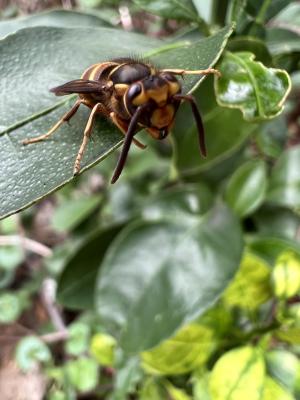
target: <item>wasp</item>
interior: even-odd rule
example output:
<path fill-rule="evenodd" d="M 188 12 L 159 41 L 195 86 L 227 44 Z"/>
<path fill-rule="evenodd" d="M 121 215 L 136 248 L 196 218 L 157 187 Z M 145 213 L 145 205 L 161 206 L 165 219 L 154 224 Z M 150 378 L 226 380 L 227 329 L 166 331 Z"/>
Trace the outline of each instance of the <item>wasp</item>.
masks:
<path fill-rule="evenodd" d="M 111 182 L 116 183 L 124 167 L 132 141 L 140 148 L 146 147 L 134 137 L 139 130 L 144 129 L 156 140 L 161 140 L 167 137 L 173 124 L 176 113 L 182 101 L 188 102 L 191 106 L 197 127 L 200 151 L 205 158 L 206 150 L 203 124 L 194 96 L 187 94 L 182 94 L 182 86 L 177 76 L 205 74 L 220 74 L 217 70 L 211 68 L 193 71 L 181 69 L 159 69 L 147 62 L 130 58 L 121 58 L 95 64 L 87 68 L 79 79 L 71 81 L 49 90 L 58 96 L 78 94 L 78 98 L 73 106 L 47 133 L 34 138 L 24 140 L 22 144 L 29 144 L 42 141 L 48 138 L 64 123 L 70 120 L 82 104 L 92 109 L 83 134 L 83 139 L 76 158 L 73 171 L 75 176 L 79 174 L 81 161 L 90 136 L 92 131 L 93 123 L 97 114 L 101 114 L 111 120 L 125 136 L 124 142 Z"/>

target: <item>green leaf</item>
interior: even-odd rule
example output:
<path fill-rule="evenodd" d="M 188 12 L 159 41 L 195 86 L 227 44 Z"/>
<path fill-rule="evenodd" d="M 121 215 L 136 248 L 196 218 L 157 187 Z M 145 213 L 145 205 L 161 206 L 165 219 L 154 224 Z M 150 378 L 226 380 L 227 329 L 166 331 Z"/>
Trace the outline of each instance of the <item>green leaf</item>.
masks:
<path fill-rule="evenodd" d="M 294 396 L 277 383 L 276 381 L 268 377 L 266 377 L 264 384 L 263 393 L 261 399 L 262 400 L 295 400 Z"/>
<path fill-rule="evenodd" d="M 223 296 L 223 300 L 227 306 L 243 308 L 247 310 L 254 310 L 262 304 L 272 297 L 272 293 L 270 283 L 270 267 L 261 259 L 250 253 L 246 253 L 243 259 L 239 270 L 234 279 L 226 290 Z"/>
<path fill-rule="evenodd" d="M 134 0 L 135 4 L 146 11 L 160 16 L 166 18 L 176 19 L 181 20 L 193 21 L 197 20 L 198 16 L 197 12 L 193 4 L 192 0 L 163 0 L 165 1 L 157 0 L 153 0 L 149 2 L 148 0 Z"/>
<path fill-rule="evenodd" d="M 292 239 L 282 238 L 274 236 L 264 235 L 256 235 L 249 238 L 248 243 L 249 249 L 263 259 L 264 259 L 271 265 L 275 262 L 278 256 L 283 252 L 287 250 L 291 250 L 295 252 L 300 257 L 300 246 L 298 242 Z"/>
<path fill-rule="evenodd" d="M 214 95 L 211 79 L 206 79 L 201 86 L 195 93 L 196 100 L 203 115 L 203 119 L 207 148 L 207 156 L 204 160 L 199 153 L 198 135 L 193 116 L 189 106 L 187 104 L 183 104 L 180 109 L 177 116 L 175 125 L 173 129 L 175 145 L 174 160 L 176 167 L 182 174 L 195 174 L 204 171 L 210 170 L 212 167 L 220 165 L 223 161 L 228 159 L 235 152 L 241 148 L 241 146 L 249 136 L 256 128 L 256 124 L 250 124 L 244 120 L 241 114 L 238 110 L 226 109 L 217 105 Z"/>
<path fill-rule="evenodd" d="M 290 326 L 292 327 L 287 326 L 283 326 L 274 333 L 276 333 L 276 337 L 283 341 L 293 345 L 300 345 L 300 327 L 296 327 Z"/>
<path fill-rule="evenodd" d="M 17 320 L 20 315 L 22 311 L 22 307 L 20 299 L 18 296 L 12 293 L 1 293 L 0 296 L 0 323 L 6 324 L 11 323 Z"/>
<path fill-rule="evenodd" d="M 36 26 L 45 26 L 64 27 L 64 28 L 78 26 L 85 27 L 83 26 L 90 27 L 94 26 L 96 27 L 109 25 L 106 22 L 95 15 L 76 11 L 57 10 L 53 10 L 33 15 L 26 17 L 18 18 L 0 22 L 0 37 L 3 37 L 14 32 L 24 28 Z"/>
<path fill-rule="evenodd" d="M 20 247 L 22 246 L 1 246 L 0 249 L 0 270 L 11 271 L 15 269 L 23 260 L 25 255 L 24 250 Z"/>
<path fill-rule="evenodd" d="M 104 333 L 98 333 L 93 336 L 91 341 L 90 348 L 90 352 L 98 362 L 101 366 L 113 366 L 115 359 L 115 351 L 116 343 L 115 339 L 111 336 Z"/>
<path fill-rule="evenodd" d="M 299 164 L 300 150 L 300 145 L 291 148 L 285 151 L 278 160 L 273 168 L 269 184 L 269 189 L 267 195 L 267 200 L 268 200 L 275 204 L 287 207 L 296 208 L 300 208 L 300 178 L 297 169 Z"/>
<path fill-rule="evenodd" d="M 220 65 L 219 69 L 222 75 L 221 78 L 215 80 L 215 88 L 218 102 L 222 107 L 237 108 L 241 110 L 246 121 L 255 121 L 273 118 L 282 111 L 284 102 L 290 90 L 291 86 L 289 75 L 283 70 L 270 68 L 266 68 L 262 63 L 254 61 L 255 56 L 252 53 L 246 52 L 233 53 L 227 52 Z"/>
<path fill-rule="evenodd" d="M 98 195 L 84 197 L 76 199 L 70 199 L 66 200 L 56 208 L 53 214 L 51 224 L 54 229 L 58 231 L 69 231 L 75 228 L 87 218 L 99 205 L 101 198 L 98 193 Z"/>
<path fill-rule="evenodd" d="M 209 391 L 209 387 L 210 373 L 205 371 L 204 372 L 200 371 L 203 373 L 196 374 L 193 378 L 193 391 L 194 399 L 197 400 L 211 400 L 211 397 Z"/>
<path fill-rule="evenodd" d="M 35 367 L 37 362 L 48 363 L 51 359 L 51 355 L 50 351 L 46 345 L 38 338 L 34 336 L 27 336 L 20 341 L 17 346 L 16 351 L 16 359 L 19 366 L 24 372 L 30 371 Z"/>
<path fill-rule="evenodd" d="M 293 393 L 296 387 L 297 379 L 299 378 L 300 368 L 300 364 L 298 359 L 296 355 L 286 350 L 278 349 L 266 353 L 265 357 L 267 369 L 268 373 L 277 381 Z"/>
<path fill-rule="evenodd" d="M 290 250 L 285 250 L 278 258 L 272 273 L 272 278 L 274 294 L 277 298 L 283 299 L 287 299 L 297 294 L 300 288 L 300 257 Z"/>
<path fill-rule="evenodd" d="M 167 380 L 164 384 L 165 387 L 167 391 L 167 393 L 170 397 L 173 400 L 192 400 L 190 396 L 184 391 L 178 388 L 173 385 L 168 381 Z"/>
<path fill-rule="evenodd" d="M 277 56 L 285 54 L 295 53 L 300 51 L 299 32 L 298 33 L 282 28 L 272 28 L 267 30 L 266 44 L 270 52 L 273 56 Z"/>
<path fill-rule="evenodd" d="M 73 179 L 73 164 L 82 140 L 82 135 L 89 113 L 86 108 L 82 107 L 72 119 L 70 127 L 66 124 L 49 140 L 27 146 L 22 145 L 22 140 L 46 132 L 69 109 L 74 99 L 69 104 L 67 99 L 58 98 L 48 92 L 49 88 L 66 81 L 80 77 L 85 68 L 94 63 L 132 53 L 150 56 L 154 63 L 173 68 L 201 69 L 209 67 L 215 64 L 222 52 L 232 28 L 226 27 L 211 37 L 193 42 L 188 41 L 173 43 L 168 43 L 144 36 L 105 28 L 70 28 L 36 27 L 23 30 L 0 41 L 1 64 L 0 69 L 0 83 L 1 99 L 4 106 L 0 108 L 0 167 L 2 172 L 0 184 L 0 216 L 4 217 L 28 206 Z M 97 119 L 94 129 L 94 140 L 89 142 L 82 164 L 83 171 L 103 159 L 120 145 L 123 139 L 117 128 L 102 118 Z M 183 91 L 188 92 L 197 86 L 203 78 L 191 75 L 183 81 Z M 7 71 L 15 71 L 8 81 Z M 10 95 L 18 87 L 18 96 Z M 16 63 L 16 53 L 19 57 Z"/>
<path fill-rule="evenodd" d="M 69 308 L 80 309 L 90 309 L 93 307 L 94 299 L 94 290 L 95 282 L 101 260 L 103 259 L 105 252 L 113 239 L 121 229 L 122 225 L 118 225 L 105 229 L 101 228 L 93 233 L 84 241 L 80 247 L 69 259 L 66 264 L 63 272 L 59 280 L 57 292 L 57 298 L 59 303 Z"/>
<path fill-rule="evenodd" d="M 229 180 L 225 195 L 225 199 L 229 205 L 240 217 L 244 217 L 254 212 L 262 203 L 264 199 L 267 187 L 267 172 L 265 163 L 261 161 L 252 160 L 245 163 L 238 168 Z"/>
<path fill-rule="evenodd" d="M 239 263 L 243 246 L 240 228 L 236 219 L 224 205 L 218 205 L 206 214 L 186 217 L 168 218 L 153 222 L 140 221 L 132 224 L 119 235 L 110 247 L 102 264 L 96 292 L 96 306 L 101 319 L 113 334 L 117 335 L 126 351 L 136 352 L 151 348 L 171 335 L 184 324 L 192 320 L 207 310 L 220 295 L 234 275 Z"/>
<path fill-rule="evenodd" d="M 186 373 L 201 367 L 208 359 L 216 347 L 216 340 L 215 333 L 210 327 L 203 324 L 192 323 L 184 327 L 176 333 L 176 335 L 160 344 L 159 346 L 149 351 L 142 353 L 143 365 L 146 371 L 154 374 L 173 375 Z"/>
<path fill-rule="evenodd" d="M 69 381 L 78 391 L 83 392 L 91 390 L 95 388 L 98 382 L 98 365 L 96 361 L 92 359 L 84 357 L 79 359 L 73 360 L 66 363 L 65 368 L 66 374 Z"/>
<path fill-rule="evenodd" d="M 123 400 L 127 398 L 127 394 L 135 391 L 137 383 L 141 378 L 141 371 L 138 357 L 132 357 L 123 361 L 125 362 L 118 368 L 118 372 L 116 375 L 114 389 L 113 393 L 110 400 Z"/>
<path fill-rule="evenodd" d="M 263 358 L 259 350 L 249 346 L 235 349 L 226 353 L 218 360 L 213 369 L 210 380 L 210 390 L 213 400 L 241 400 L 261 400 L 261 392 L 263 388 L 265 373 L 265 366 Z"/>
<path fill-rule="evenodd" d="M 88 348 L 90 332 L 90 329 L 88 325 L 81 322 L 75 322 L 68 327 L 69 336 L 68 339 L 65 344 L 65 349 L 68 354 L 73 355 L 78 355 L 86 351 Z"/>

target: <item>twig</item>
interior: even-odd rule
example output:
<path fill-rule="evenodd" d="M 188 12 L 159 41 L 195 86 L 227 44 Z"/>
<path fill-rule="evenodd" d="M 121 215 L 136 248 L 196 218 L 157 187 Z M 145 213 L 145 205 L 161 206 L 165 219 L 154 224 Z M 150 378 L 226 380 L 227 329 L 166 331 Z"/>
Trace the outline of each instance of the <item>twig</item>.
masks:
<path fill-rule="evenodd" d="M 67 340 L 69 336 L 69 334 L 67 330 L 63 330 L 65 331 L 60 331 L 42 335 L 41 337 L 40 335 L 40 339 L 49 344 Z"/>
<path fill-rule="evenodd" d="M 41 298 L 44 305 L 47 311 L 53 325 L 59 334 L 68 332 L 64 322 L 59 310 L 55 303 L 55 299 L 56 283 L 53 279 L 47 278 L 42 282 Z"/>
<path fill-rule="evenodd" d="M 0 235 L 0 246 L 18 246 L 18 245 L 22 246 L 27 250 L 37 254 L 43 257 L 48 257 L 52 255 L 52 250 L 48 247 L 34 240 L 16 235 Z"/>

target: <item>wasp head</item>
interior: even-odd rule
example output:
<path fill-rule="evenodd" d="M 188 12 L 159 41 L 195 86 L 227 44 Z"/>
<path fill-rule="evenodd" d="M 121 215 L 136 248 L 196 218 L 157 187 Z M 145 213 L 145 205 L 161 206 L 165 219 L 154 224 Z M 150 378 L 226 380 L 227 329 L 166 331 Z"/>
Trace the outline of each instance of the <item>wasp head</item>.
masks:
<path fill-rule="evenodd" d="M 125 94 L 124 101 L 127 112 L 132 116 L 136 111 L 138 107 L 148 105 L 140 118 L 139 124 L 147 128 L 151 134 L 153 136 L 158 139 L 162 139 L 166 137 L 172 124 L 180 102 L 172 97 L 181 92 L 181 85 L 173 74 L 160 72 L 154 75 L 147 76 L 143 80 L 131 84 Z"/>

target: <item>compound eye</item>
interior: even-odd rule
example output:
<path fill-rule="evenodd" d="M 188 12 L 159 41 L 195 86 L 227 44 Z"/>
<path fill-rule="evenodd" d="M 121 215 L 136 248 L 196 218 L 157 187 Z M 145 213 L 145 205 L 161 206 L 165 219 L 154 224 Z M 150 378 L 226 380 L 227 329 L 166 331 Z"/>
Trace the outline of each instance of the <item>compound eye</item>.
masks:
<path fill-rule="evenodd" d="M 128 90 L 127 93 L 127 99 L 132 102 L 132 100 L 142 92 L 142 88 L 140 84 L 136 83 L 138 84 L 132 84 Z"/>
<path fill-rule="evenodd" d="M 164 74 L 163 72 L 162 77 L 165 79 L 170 82 L 177 82 L 177 78 L 172 74 L 167 72 L 165 73 Z"/>

